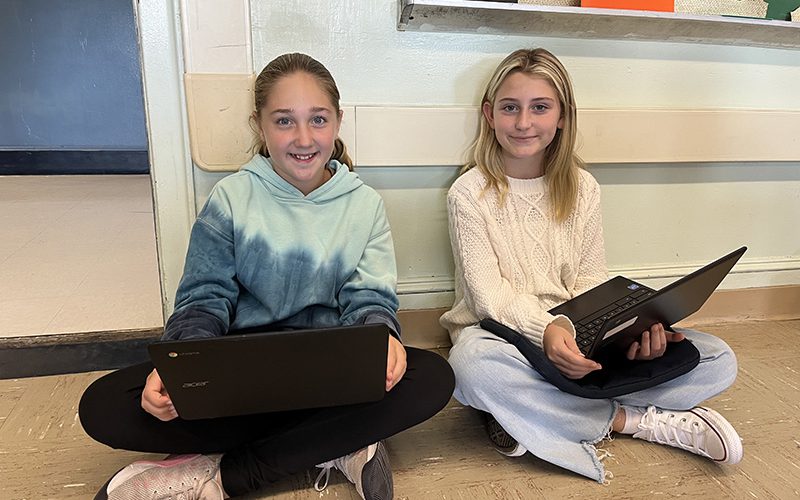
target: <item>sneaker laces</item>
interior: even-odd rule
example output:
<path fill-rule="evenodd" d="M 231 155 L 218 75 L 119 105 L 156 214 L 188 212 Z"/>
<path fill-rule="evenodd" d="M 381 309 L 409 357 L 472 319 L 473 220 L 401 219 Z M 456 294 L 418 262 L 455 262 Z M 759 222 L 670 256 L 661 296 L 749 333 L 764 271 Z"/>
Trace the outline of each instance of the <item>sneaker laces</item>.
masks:
<path fill-rule="evenodd" d="M 314 485 L 316 491 L 321 492 L 327 487 L 330 475 L 330 470 L 333 468 L 340 470 L 350 482 L 354 484 L 359 492 L 361 491 L 360 478 L 360 472 L 363 467 L 369 460 L 373 458 L 377 450 L 377 443 L 367 447 L 346 455 L 317 465 L 317 467 L 322 469 L 318 475 Z M 364 453 L 364 459 L 363 463 L 354 463 L 359 453 Z"/>
<path fill-rule="evenodd" d="M 642 417 L 638 427 L 640 431 L 634 434 L 633 438 L 638 438 L 683 449 L 708 458 L 712 458 L 704 448 L 707 429 L 706 425 L 701 426 L 698 422 L 699 418 L 689 412 L 683 412 L 686 416 L 680 417 L 671 412 L 664 415 L 664 411 L 651 405 Z"/>
<path fill-rule="evenodd" d="M 338 459 L 325 462 L 316 466 L 322 469 L 315 480 L 314 487 L 317 492 L 321 492 L 325 490 L 327 486 L 329 481 L 330 473 L 331 468 L 335 467 L 334 463 Z M 324 478 L 324 482 L 320 487 L 320 481 Z"/>
<path fill-rule="evenodd" d="M 345 462 L 352 454 L 341 457 L 319 464 L 315 466 L 322 469 L 318 475 L 314 485 L 316 491 L 321 492 L 326 489 L 329 481 L 331 468 L 335 468 L 341 471 L 349 481 L 355 483 L 346 469 Z M 320 487 L 320 482 L 324 477 L 324 482 Z"/>

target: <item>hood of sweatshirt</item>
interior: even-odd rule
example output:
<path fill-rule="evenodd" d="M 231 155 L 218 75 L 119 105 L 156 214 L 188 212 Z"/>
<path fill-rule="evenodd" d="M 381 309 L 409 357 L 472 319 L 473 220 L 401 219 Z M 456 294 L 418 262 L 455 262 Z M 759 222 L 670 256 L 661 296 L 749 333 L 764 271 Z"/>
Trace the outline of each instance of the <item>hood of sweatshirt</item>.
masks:
<path fill-rule="evenodd" d="M 314 203 L 324 203 L 345 195 L 363 185 L 363 182 L 355 172 L 349 171 L 348 167 L 335 160 L 330 160 L 328 166 L 333 172 L 333 176 L 321 186 L 306 195 L 275 172 L 270 159 L 258 154 L 239 170 L 249 172 L 261 179 L 268 190 L 279 200 L 303 200 Z"/>

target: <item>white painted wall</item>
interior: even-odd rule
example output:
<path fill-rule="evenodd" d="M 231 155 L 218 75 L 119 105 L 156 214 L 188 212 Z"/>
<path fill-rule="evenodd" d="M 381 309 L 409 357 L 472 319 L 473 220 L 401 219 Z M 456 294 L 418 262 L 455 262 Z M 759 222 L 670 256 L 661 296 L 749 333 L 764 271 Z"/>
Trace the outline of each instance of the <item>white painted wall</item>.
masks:
<path fill-rule="evenodd" d="M 476 35 L 404 32 L 396 32 L 397 0 L 252 0 L 253 67 L 259 69 L 276 56 L 289 51 L 306 52 L 322 61 L 334 74 L 345 102 L 355 104 L 457 105 L 475 104 L 479 99 L 483 85 L 500 59 L 516 48 L 542 46 L 556 54 L 570 71 L 580 107 L 753 108 L 800 109 L 800 94 L 796 90 L 800 75 L 800 51 L 671 43 L 585 40 L 493 35 Z"/>
<path fill-rule="evenodd" d="M 222 2 L 205 0 L 180 0 L 182 28 L 184 44 L 185 72 L 190 73 L 252 73 L 250 15 L 248 0 L 235 0 Z"/>
<path fill-rule="evenodd" d="M 206 24 L 184 19 L 188 42 L 187 72 L 241 72 L 241 56 L 221 58 L 214 54 L 208 36 L 247 51 L 252 38 L 252 67 L 257 73 L 271 58 L 289 51 L 303 51 L 322 61 L 336 78 L 345 105 L 475 106 L 491 70 L 508 52 L 520 47 L 544 46 L 559 56 L 571 73 L 580 108 L 763 109 L 800 110 L 800 51 L 691 44 L 401 32 L 396 31 L 397 0 L 253 0 L 249 5 L 252 32 L 239 15 L 249 7 L 245 0 L 220 3 L 204 0 L 184 14 L 203 8 L 203 17 L 214 18 L 214 12 L 233 20 L 226 32 L 204 33 Z M 723 287 L 745 287 L 800 283 L 800 233 L 795 227 L 800 218 L 800 162 L 772 163 L 605 165 L 591 169 L 602 185 L 606 251 L 610 268 L 658 286 L 744 243 L 751 249 Z M 359 170 L 366 182 L 376 187 L 385 199 L 396 242 L 403 308 L 443 306 L 451 302 L 451 294 L 439 292 L 452 286 L 452 263 L 447 236 L 444 196 L 456 173 L 455 167 L 364 167 Z M 221 174 L 210 174 L 195 169 L 194 183 L 198 205 Z M 751 133 L 769 135 L 769 130 L 756 129 Z M 387 137 L 386 141 L 402 141 L 403 137 Z"/>

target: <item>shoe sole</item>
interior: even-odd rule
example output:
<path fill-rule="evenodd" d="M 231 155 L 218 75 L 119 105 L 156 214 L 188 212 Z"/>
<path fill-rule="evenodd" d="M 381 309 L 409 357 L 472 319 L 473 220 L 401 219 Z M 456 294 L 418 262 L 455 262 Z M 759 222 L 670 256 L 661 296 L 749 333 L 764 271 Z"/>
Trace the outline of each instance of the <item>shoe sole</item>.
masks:
<path fill-rule="evenodd" d="M 109 485 L 111 481 L 122 469 L 119 470 L 119 471 L 110 477 L 102 487 L 97 493 L 94 498 L 94 500 L 108 500 L 108 494 L 107 490 Z"/>
<path fill-rule="evenodd" d="M 363 495 L 365 500 L 393 500 L 393 478 L 387 451 L 383 443 L 379 441 L 375 454 L 371 460 L 366 463 L 362 471 L 361 483 Z"/>
<path fill-rule="evenodd" d="M 689 411 L 702 419 L 718 436 L 724 445 L 726 456 L 721 459 L 717 459 L 711 458 L 714 462 L 728 464 L 735 464 L 741 461 L 743 454 L 743 449 L 741 440 L 732 425 L 720 414 L 712 409 L 704 407 L 695 407 Z"/>
<path fill-rule="evenodd" d="M 528 450 L 518 443 L 511 451 L 504 451 L 496 448 L 496 452 L 497 451 L 503 455 L 510 457 L 519 457 L 525 455 Z"/>

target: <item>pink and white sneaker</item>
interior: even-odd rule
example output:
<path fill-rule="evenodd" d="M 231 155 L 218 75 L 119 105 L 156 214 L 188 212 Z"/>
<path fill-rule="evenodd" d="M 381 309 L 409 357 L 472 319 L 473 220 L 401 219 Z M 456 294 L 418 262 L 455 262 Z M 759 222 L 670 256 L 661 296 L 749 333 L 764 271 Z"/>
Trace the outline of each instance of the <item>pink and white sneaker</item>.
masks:
<path fill-rule="evenodd" d="M 190 500 L 221 500 L 227 497 L 223 491 L 219 470 L 222 455 L 195 455 L 173 456 L 161 461 L 143 461 L 135 462 L 122 469 L 111 478 L 95 496 L 95 500 L 149 500 L 153 499 Z"/>

